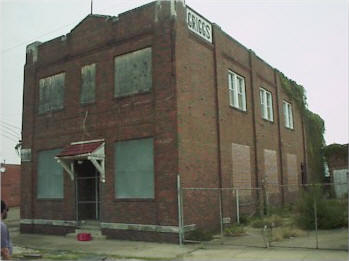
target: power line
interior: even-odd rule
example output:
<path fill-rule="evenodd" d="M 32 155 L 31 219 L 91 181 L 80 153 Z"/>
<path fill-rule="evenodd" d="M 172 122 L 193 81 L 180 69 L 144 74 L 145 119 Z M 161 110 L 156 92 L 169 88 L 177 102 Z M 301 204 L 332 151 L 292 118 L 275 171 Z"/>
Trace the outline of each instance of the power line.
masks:
<path fill-rule="evenodd" d="M 12 141 L 17 143 L 19 140 L 16 140 L 13 138 L 3 134 L 0 135 Z"/>
<path fill-rule="evenodd" d="M 16 45 L 0 51 L 3 53 L 5 53 L 14 49 L 20 47 L 24 45 L 28 45 L 28 44 L 33 42 L 44 36 L 48 35 L 52 33 L 60 30 L 66 27 L 76 23 L 76 21 L 73 22 L 65 25 L 64 25 L 46 33 L 40 35 L 36 37 L 31 40 L 27 40 L 20 43 Z M 80 18 L 79 20 L 81 20 Z"/>
<path fill-rule="evenodd" d="M 8 126 L 16 129 L 21 130 L 21 128 L 17 127 L 17 126 L 10 123 L 6 122 L 2 120 L 0 120 L 0 123 L 2 123 Z"/>
<path fill-rule="evenodd" d="M 10 128 L 5 125 L 4 126 L 1 122 L 0 124 L 0 128 L 1 127 L 9 132 L 11 132 L 11 133 L 19 136 L 20 134 L 20 132 L 16 131 L 14 131 L 14 130 Z"/>
<path fill-rule="evenodd" d="M 5 133 L 17 139 L 20 139 L 18 135 L 16 134 L 14 134 L 9 131 L 5 129 L 6 130 L 0 130 L 2 133 Z"/>
<path fill-rule="evenodd" d="M 40 35 L 36 37 L 31 40 L 24 41 L 14 46 L 10 47 L 6 49 L 1 50 L 1 53 L 5 53 L 14 49 L 20 47 L 24 45 L 27 45 L 33 42 L 38 40 L 39 38 L 47 35 L 62 29 L 73 24 L 75 24 L 83 19 L 80 18 L 79 19 L 71 23 L 64 25 L 46 33 Z M 111 6 L 112 6 L 116 5 L 114 4 L 107 6 L 102 9 L 103 10 L 109 10 Z M 91 16 L 93 13 L 93 5 L 92 0 L 91 1 Z"/>

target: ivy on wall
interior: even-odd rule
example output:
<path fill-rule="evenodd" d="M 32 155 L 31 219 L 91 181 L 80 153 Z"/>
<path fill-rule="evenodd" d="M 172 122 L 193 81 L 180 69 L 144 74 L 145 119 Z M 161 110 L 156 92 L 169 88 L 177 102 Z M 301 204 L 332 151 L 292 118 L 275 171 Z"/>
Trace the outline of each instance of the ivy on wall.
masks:
<path fill-rule="evenodd" d="M 323 119 L 317 114 L 312 112 L 308 109 L 306 96 L 304 87 L 298 84 L 294 81 L 288 78 L 281 72 L 279 72 L 281 85 L 287 96 L 294 101 L 300 112 L 301 113 L 306 135 L 306 144 L 307 152 L 306 150 L 307 161 L 308 178 L 308 182 L 321 182 L 324 177 L 324 150 L 325 142 L 324 138 L 325 126 Z"/>
<path fill-rule="evenodd" d="M 329 158 L 329 157 L 333 156 L 347 158 L 348 156 L 348 144 L 344 144 L 344 145 L 334 143 L 334 144 L 329 145 L 325 147 L 324 146 L 323 153 L 324 151 L 324 155 L 328 160 Z"/>

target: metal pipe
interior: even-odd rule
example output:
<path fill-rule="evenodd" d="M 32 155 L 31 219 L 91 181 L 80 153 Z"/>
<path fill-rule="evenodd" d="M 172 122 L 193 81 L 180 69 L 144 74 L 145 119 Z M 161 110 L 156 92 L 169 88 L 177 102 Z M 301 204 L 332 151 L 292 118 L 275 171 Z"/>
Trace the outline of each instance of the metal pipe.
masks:
<path fill-rule="evenodd" d="M 219 190 L 219 208 L 220 212 L 219 210 L 220 218 L 220 227 L 221 237 L 223 237 L 223 225 L 222 210 L 222 192 L 223 191 Z"/>
<path fill-rule="evenodd" d="M 320 248 L 318 246 L 318 227 L 317 212 L 317 207 L 316 200 L 314 197 L 314 212 L 315 224 L 315 228 L 316 244 L 316 249 Z"/>
<path fill-rule="evenodd" d="M 240 206 L 239 201 L 239 190 L 236 190 L 236 209 L 237 219 L 237 223 L 240 224 L 239 209 L 239 204 Z"/>
<path fill-rule="evenodd" d="M 183 234 L 182 236 L 183 230 L 182 218 L 181 197 L 181 190 L 180 177 L 181 176 L 177 175 L 177 187 L 178 205 L 178 227 L 179 241 L 179 245 L 182 246 L 183 244 Z"/>

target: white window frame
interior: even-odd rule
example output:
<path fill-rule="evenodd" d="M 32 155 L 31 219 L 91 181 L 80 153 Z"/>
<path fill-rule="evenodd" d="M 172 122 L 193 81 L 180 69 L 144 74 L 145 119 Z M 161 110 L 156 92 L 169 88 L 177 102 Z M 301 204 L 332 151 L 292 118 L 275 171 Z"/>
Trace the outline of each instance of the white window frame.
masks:
<path fill-rule="evenodd" d="M 285 123 L 285 127 L 290 129 L 294 129 L 293 117 L 292 104 L 284 100 L 283 103 L 283 108 Z"/>
<path fill-rule="evenodd" d="M 230 106 L 231 106 L 242 111 L 246 111 L 246 92 L 245 81 L 244 77 L 241 76 L 229 70 L 228 75 L 229 94 Z"/>
<path fill-rule="evenodd" d="M 274 118 L 273 117 L 273 104 L 272 93 L 263 88 L 260 88 L 260 96 L 261 112 L 262 118 L 269 121 L 273 122 Z"/>

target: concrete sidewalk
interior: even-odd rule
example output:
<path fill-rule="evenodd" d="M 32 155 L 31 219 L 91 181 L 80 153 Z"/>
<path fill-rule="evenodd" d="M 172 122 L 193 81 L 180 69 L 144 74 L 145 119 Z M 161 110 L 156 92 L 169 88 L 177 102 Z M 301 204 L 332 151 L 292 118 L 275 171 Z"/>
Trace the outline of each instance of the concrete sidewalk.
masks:
<path fill-rule="evenodd" d="M 12 237 L 14 245 L 27 248 L 50 251 L 67 251 L 75 253 L 86 254 L 101 256 L 107 256 L 113 258 L 112 260 L 124 259 L 126 258 L 154 260 L 242 260 L 246 261 L 251 260 L 306 260 L 341 261 L 348 260 L 348 251 L 324 250 L 276 248 L 264 248 L 242 247 L 227 245 L 213 245 L 205 244 L 187 245 L 181 246 L 173 244 L 143 242 L 93 239 L 92 241 L 78 241 L 74 238 L 70 237 L 14 233 Z"/>

